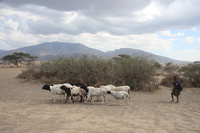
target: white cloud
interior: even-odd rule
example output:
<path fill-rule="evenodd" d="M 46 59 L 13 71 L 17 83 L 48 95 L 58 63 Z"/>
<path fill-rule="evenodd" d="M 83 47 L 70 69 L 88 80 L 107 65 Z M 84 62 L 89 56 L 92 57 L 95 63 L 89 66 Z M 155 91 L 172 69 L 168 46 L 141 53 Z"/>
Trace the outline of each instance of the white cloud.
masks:
<path fill-rule="evenodd" d="M 186 34 L 178 32 L 177 34 L 173 34 L 172 36 L 182 36 Z"/>
<path fill-rule="evenodd" d="M 198 39 L 196 40 L 200 42 L 200 38 L 196 38 Z"/>
<path fill-rule="evenodd" d="M 38 0 L 32 1 L 29 0 L 25 1 L 20 0 L 17 2 L 10 0 L 4 1 L 5 5 L 0 3 L 0 12 L 5 15 L 0 15 L 1 20 L 6 15 L 6 18 L 14 22 L 19 25 L 20 30 L 26 30 L 23 32 L 29 32 L 35 34 L 58 34 L 62 33 L 71 34 L 75 34 L 90 33 L 95 34 L 99 32 L 108 32 L 114 35 L 126 35 L 137 34 L 154 33 L 158 31 L 162 31 L 169 28 L 174 29 L 181 29 L 190 27 L 193 28 L 191 24 L 195 23 L 195 25 L 200 24 L 200 19 L 198 2 L 179 1 L 175 1 L 161 2 L 152 0 L 146 1 L 133 1 L 131 2 L 127 0 L 123 1 L 117 0 L 113 7 L 113 2 L 107 2 L 98 0 L 94 1 L 89 0 L 85 2 L 78 2 L 80 3 L 72 2 L 67 0 L 60 3 L 55 4 L 55 2 L 50 0 L 46 3 Z M 167 35 L 174 36 L 181 36 L 185 34 L 180 32 L 176 34 L 167 33 Z M 65 9 L 64 7 L 65 3 L 67 3 Z M 185 22 L 191 22 L 189 23 L 183 23 Z M 13 7 L 7 6 L 9 5 Z M 187 14 L 187 18 L 185 17 Z"/>
<path fill-rule="evenodd" d="M 145 51 L 149 51 L 153 49 L 164 50 L 168 51 L 170 48 L 171 42 L 168 40 L 163 40 L 158 37 L 157 34 L 151 34 L 133 35 L 120 36 L 114 35 L 109 34 L 111 33 L 103 32 L 98 32 L 97 34 L 93 34 L 85 33 L 79 35 L 75 37 L 75 42 L 80 43 L 82 43 L 90 47 L 91 47 L 105 51 L 113 50 L 121 48 L 127 48 L 140 49 Z"/>
<path fill-rule="evenodd" d="M 141 22 L 143 22 L 149 20 L 154 19 L 154 16 L 161 16 L 161 14 L 159 10 L 160 10 L 159 4 L 158 6 L 156 2 L 152 2 L 151 4 L 142 10 L 138 11 L 134 13 L 136 16 L 136 21 Z"/>
<path fill-rule="evenodd" d="M 182 36 L 186 34 L 182 33 L 179 32 L 175 34 L 170 34 L 172 33 L 168 30 L 164 31 L 162 31 L 161 34 L 167 36 Z"/>
<path fill-rule="evenodd" d="M 198 31 L 198 30 L 195 26 L 194 28 L 193 26 L 192 31 Z"/>
<path fill-rule="evenodd" d="M 170 48 L 171 43 L 170 41 L 172 40 L 163 40 L 159 38 L 157 34 L 149 34 L 135 35 L 131 35 L 121 36 L 113 35 L 107 32 L 99 32 L 95 34 L 88 33 L 84 33 L 77 35 L 65 34 L 65 33 L 46 35 L 40 34 L 36 35 L 32 34 L 23 34 L 22 32 L 18 31 L 13 32 L 7 31 L 7 34 L 0 32 L 0 40 L 3 41 L 4 39 L 5 44 L 9 44 L 13 45 L 13 48 L 39 44 L 39 43 L 48 42 L 58 41 L 63 42 L 77 43 L 81 43 L 89 47 L 90 47 L 104 51 L 114 50 L 116 49 L 123 48 L 127 48 L 140 49 L 145 51 L 149 51 L 153 49 L 169 50 Z M 5 49 L 13 49 L 10 47 L 6 47 L 4 46 Z"/>
<path fill-rule="evenodd" d="M 177 55 L 179 55 L 179 58 L 177 59 L 188 61 L 200 61 L 200 57 L 199 59 L 200 55 L 200 50 L 194 49 L 190 49 L 192 50 L 186 50 L 178 52 Z"/>
<path fill-rule="evenodd" d="M 187 37 L 186 36 L 185 41 L 189 43 L 194 41 L 194 37 Z"/>

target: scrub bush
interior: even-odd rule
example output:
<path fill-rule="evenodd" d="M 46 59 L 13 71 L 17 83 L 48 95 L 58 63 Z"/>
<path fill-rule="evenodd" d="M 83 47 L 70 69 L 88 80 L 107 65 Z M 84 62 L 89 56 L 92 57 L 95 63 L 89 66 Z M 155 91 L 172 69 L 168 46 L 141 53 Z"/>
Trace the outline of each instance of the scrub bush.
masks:
<path fill-rule="evenodd" d="M 128 55 L 120 55 L 111 59 L 107 59 L 95 56 L 81 55 L 82 56 L 75 55 L 77 56 L 65 57 L 60 57 L 44 62 L 39 63 L 41 64 L 35 64 L 28 66 L 27 70 L 24 71 L 17 77 L 29 80 L 37 80 L 42 83 L 48 84 L 65 83 L 83 83 L 87 85 L 91 85 L 97 83 L 104 85 L 108 84 L 112 84 L 117 86 L 120 85 L 129 85 L 132 90 L 154 90 L 159 88 L 157 83 L 155 81 L 154 76 L 156 72 L 155 61 L 151 60 L 144 56 L 140 56 L 132 57 Z M 154 86 L 152 89 L 152 85 Z"/>

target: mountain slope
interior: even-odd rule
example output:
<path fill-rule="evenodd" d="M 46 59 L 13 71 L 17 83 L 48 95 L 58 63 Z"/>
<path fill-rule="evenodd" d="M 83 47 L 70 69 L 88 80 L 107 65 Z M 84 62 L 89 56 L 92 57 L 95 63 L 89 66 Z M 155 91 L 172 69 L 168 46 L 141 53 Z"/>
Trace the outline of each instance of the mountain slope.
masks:
<path fill-rule="evenodd" d="M 21 48 L 9 51 L 0 51 L 0 58 L 4 57 L 3 56 L 11 54 L 15 52 L 22 52 L 31 54 L 33 56 L 37 56 L 40 58 L 37 60 L 47 60 L 56 56 L 65 56 L 67 57 L 72 56 L 76 54 L 84 54 L 100 56 L 106 58 L 110 58 L 118 56 L 120 54 L 127 54 L 133 56 L 139 56 L 144 55 L 149 57 L 147 58 L 153 59 L 160 63 L 172 62 L 176 64 L 178 64 L 189 63 L 185 61 L 180 61 L 172 59 L 162 56 L 157 55 L 147 52 L 140 50 L 135 49 L 125 48 L 118 49 L 113 51 L 103 52 L 102 51 L 87 47 L 85 45 L 77 43 L 72 43 L 52 42 L 46 42 L 44 43 L 32 46 L 26 47 Z"/>
<path fill-rule="evenodd" d="M 168 62 L 172 62 L 176 64 L 181 64 L 188 63 L 188 61 L 182 61 L 176 60 L 166 57 L 158 55 L 153 54 L 145 51 L 134 49 L 126 48 L 123 48 L 119 49 L 112 51 L 105 52 L 104 55 L 101 56 L 110 58 L 118 56 L 120 54 L 127 54 L 133 56 L 142 56 L 142 55 L 146 56 L 150 59 L 152 59 L 158 62 L 163 64 Z"/>
<path fill-rule="evenodd" d="M 26 47 L 21 48 L 9 51 L 1 52 L 0 53 L 0 58 L 1 58 L 6 55 L 11 54 L 15 52 L 22 52 L 32 54 L 30 55 L 41 57 L 38 59 L 42 60 L 45 60 L 55 56 L 62 55 L 66 56 L 70 56 L 76 54 L 91 54 L 98 55 L 104 52 L 98 50 L 87 47 L 85 45 L 77 43 L 71 44 L 73 43 L 69 43 L 53 42 L 47 42 L 45 43 L 44 43 L 37 45 Z"/>
<path fill-rule="evenodd" d="M 5 50 L 1 50 L 0 48 L 0 52 L 5 52 Z"/>

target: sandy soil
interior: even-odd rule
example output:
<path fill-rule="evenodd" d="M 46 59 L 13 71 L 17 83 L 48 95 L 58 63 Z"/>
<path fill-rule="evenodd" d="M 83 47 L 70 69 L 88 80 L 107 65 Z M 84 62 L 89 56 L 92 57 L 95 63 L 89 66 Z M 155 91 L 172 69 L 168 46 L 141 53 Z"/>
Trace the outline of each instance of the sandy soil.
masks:
<path fill-rule="evenodd" d="M 200 133 L 200 89 L 190 88 L 186 88 L 181 92 L 180 103 L 170 103 L 171 98 L 170 95 L 171 91 L 170 88 L 161 86 L 161 90 L 157 92 L 131 92 L 131 99 L 129 99 L 129 105 L 118 104 L 109 102 L 108 104 L 101 105 L 99 101 L 93 105 L 90 101 L 86 104 L 77 102 L 73 104 L 69 103 L 65 104 L 58 101 L 54 104 L 51 100 L 52 96 L 50 92 L 41 89 L 44 84 L 26 82 L 15 78 L 21 72 L 23 68 L 0 68 L 0 133 L 67 133 L 99 133 L 103 132 L 110 133 L 170 133 Z"/>

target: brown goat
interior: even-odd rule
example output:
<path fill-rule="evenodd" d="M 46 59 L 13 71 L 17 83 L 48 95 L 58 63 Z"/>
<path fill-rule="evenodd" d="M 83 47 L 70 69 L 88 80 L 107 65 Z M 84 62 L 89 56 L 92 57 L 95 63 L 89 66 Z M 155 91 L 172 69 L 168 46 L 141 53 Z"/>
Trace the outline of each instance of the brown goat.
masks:
<path fill-rule="evenodd" d="M 97 83 L 93 85 L 95 88 L 98 88 L 102 86 L 98 83 Z"/>
<path fill-rule="evenodd" d="M 59 88 L 63 90 L 64 90 L 67 95 L 65 102 L 66 103 L 68 99 L 69 96 L 70 98 L 71 94 L 71 88 L 69 88 L 64 85 L 63 85 Z M 71 97 L 72 102 L 73 100 L 73 98 Z"/>

